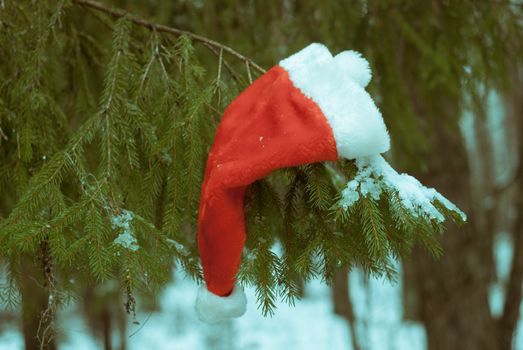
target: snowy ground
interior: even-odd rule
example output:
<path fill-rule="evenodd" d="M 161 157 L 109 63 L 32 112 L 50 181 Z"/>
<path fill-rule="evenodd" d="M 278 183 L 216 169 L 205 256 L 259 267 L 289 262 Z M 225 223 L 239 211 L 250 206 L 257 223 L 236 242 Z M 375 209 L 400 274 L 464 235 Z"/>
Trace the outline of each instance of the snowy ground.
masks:
<path fill-rule="evenodd" d="M 223 349 L 278 350 L 352 349 L 348 325 L 343 319 L 333 315 L 329 288 L 317 280 L 307 285 L 305 298 L 292 307 L 280 302 L 273 318 L 264 318 L 256 308 L 254 290 L 246 289 L 249 305 L 245 316 L 227 323 L 213 326 L 202 324 L 196 317 L 193 307 L 197 285 L 182 278 L 177 272 L 176 283 L 169 284 L 161 298 L 161 311 L 150 314 L 139 314 L 140 326 L 130 325 L 129 334 L 137 333 L 128 339 L 129 350 L 153 349 L 158 350 L 219 350 Z M 392 285 L 384 280 L 371 279 L 365 282 L 361 271 L 355 270 L 350 273 L 351 296 L 358 321 L 358 336 L 363 349 L 382 350 L 425 350 L 425 332 L 420 324 L 402 322 L 401 284 Z M 81 319 L 72 307 L 61 315 L 60 331 L 63 335 L 64 341 L 59 350 L 85 350 L 102 349 L 101 345 L 94 342 Z M 495 257 L 498 263 L 498 273 L 503 281 L 508 272 L 511 256 L 511 241 L 502 233 L 496 241 Z M 24 349 L 21 334 L 16 329 L 4 329 L 0 336 L 0 350 L 13 350 Z M 498 285 L 491 288 L 491 306 L 494 314 L 498 313 L 503 301 L 502 288 Z M 523 350 L 523 322 L 520 322 L 515 339 L 515 349 Z"/>
<path fill-rule="evenodd" d="M 149 348 L 157 350 L 192 349 L 253 349 L 315 349 L 351 349 L 350 333 L 345 320 L 333 315 L 329 288 L 317 280 L 306 286 L 306 296 L 292 307 L 280 301 L 275 314 L 272 318 L 264 318 L 256 307 L 254 289 L 245 290 L 250 304 L 244 317 L 224 324 L 216 325 L 202 324 L 197 318 L 193 310 L 194 299 L 197 288 L 192 282 L 176 277 L 177 283 L 170 284 L 161 298 L 161 312 L 137 315 L 143 325 L 130 327 L 129 334 L 142 327 L 139 331 L 128 340 L 129 349 L 134 350 Z M 423 349 L 424 333 L 422 326 L 401 324 L 400 288 L 379 280 L 369 280 L 368 288 L 364 285 L 363 276 L 358 270 L 350 274 L 351 295 L 356 308 L 355 312 L 361 321 L 358 328 L 360 338 L 367 349 Z M 82 321 L 72 309 L 62 315 L 60 330 L 64 335 L 65 342 L 60 346 L 60 350 L 88 350 L 101 348 L 101 344 L 94 343 Z M 22 349 L 22 339 L 20 333 L 13 329 L 0 335 L 0 349 Z"/>

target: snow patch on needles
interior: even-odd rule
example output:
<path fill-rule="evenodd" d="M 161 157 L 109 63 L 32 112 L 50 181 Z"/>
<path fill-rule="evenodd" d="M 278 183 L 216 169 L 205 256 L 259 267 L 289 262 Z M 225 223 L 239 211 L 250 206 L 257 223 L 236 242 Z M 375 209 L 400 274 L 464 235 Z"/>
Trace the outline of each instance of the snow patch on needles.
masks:
<path fill-rule="evenodd" d="M 181 255 L 187 257 L 190 255 L 190 251 L 184 246 L 178 242 L 172 239 L 167 238 L 166 241 L 174 246 L 177 252 Z"/>
<path fill-rule="evenodd" d="M 121 229 L 123 230 L 113 242 L 113 243 L 121 246 L 131 251 L 138 251 L 139 247 L 137 240 L 134 235 L 133 229 L 131 224 L 133 219 L 133 212 L 126 210 L 122 210 L 120 214 L 111 216 L 111 222 L 113 229 Z"/>
<path fill-rule="evenodd" d="M 403 207 L 417 217 L 422 216 L 440 222 L 444 221 L 445 217 L 435 205 L 435 203 L 439 203 L 449 211 L 457 213 L 463 221 L 466 221 L 466 214 L 457 207 L 433 188 L 428 188 L 424 186 L 415 178 L 407 174 L 399 174 L 387 163 L 383 157 L 379 156 L 363 157 L 356 159 L 356 163 L 358 171 L 354 179 L 348 182 L 346 187 L 342 192 L 342 196 L 340 204 L 344 209 L 350 208 L 362 197 L 369 197 L 374 200 L 378 200 L 383 192 L 393 192 L 397 193 Z"/>

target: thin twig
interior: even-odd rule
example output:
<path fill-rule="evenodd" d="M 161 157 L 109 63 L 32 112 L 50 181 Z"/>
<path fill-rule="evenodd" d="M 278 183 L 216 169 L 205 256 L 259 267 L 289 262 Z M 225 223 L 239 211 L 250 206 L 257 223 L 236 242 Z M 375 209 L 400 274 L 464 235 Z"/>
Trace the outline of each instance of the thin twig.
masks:
<path fill-rule="evenodd" d="M 146 20 L 132 15 L 123 9 L 107 7 L 107 6 L 97 1 L 91 0 L 72 0 L 72 3 L 104 12 L 116 18 L 127 17 L 132 22 L 153 31 L 170 33 L 179 36 L 184 35 L 191 38 L 193 40 L 224 51 L 251 66 L 260 73 L 265 73 L 265 70 L 249 58 L 239 53 L 231 48 L 213 40 L 191 32 L 151 22 Z"/>
<path fill-rule="evenodd" d="M 245 63 L 247 71 L 249 82 L 250 83 L 252 84 L 252 77 L 250 67 L 250 65 L 248 61 L 245 62 Z"/>
<path fill-rule="evenodd" d="M 220 49 L 219 60 L 218 67 L 217 82 L 220 82 L 221 78 L 222 65 L 223 59 L 223 49 Z M 1 127 L 0 130 L 1 132 Z"/>
<path fill-rule="evenodd" d="M 245 83 L 241 77 L 222 56 L 223 64 L 229 72 L 238 85 L 241 85 Z M 202 44 L 205 46 L 219 58 L 220 56 L 220 52 L 214 47 L 205 43 Z"/>
<path fill-rule="evenodd" d="M 0 128 L 0 138 L 4 139 L 6 142 L 8 139 L 8 138 L 1 127 Z"/>

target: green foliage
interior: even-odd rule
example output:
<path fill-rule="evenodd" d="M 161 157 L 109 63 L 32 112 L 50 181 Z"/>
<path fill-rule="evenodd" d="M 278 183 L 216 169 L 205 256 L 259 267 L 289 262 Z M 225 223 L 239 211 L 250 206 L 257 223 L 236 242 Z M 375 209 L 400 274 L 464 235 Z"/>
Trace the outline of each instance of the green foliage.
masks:
<path fill-rule="evenodd" d="M 15 276 L 23 258 L 38 253 L 44 240 L 49 244 L 57 278 L 55 288 L 66 290 L 77 288 L 66 282 L 66 275 L 95 284 L 117 279 L 124 291 L 153 297 L 168 280 L 175 263 L 195 280 L 201 280 L 196 241 L 196 224 L 200 189 L 207 154 L 223 109 L 256 76 L 243 62 L 211 46 L 197 45 L 186 36 L 176 37 L 138 26 L 125 17 L 115 20 L 93 10 L 84 9 L 67 1 L 3 1 L 0 13 L 0 227 L 0 260 L 6 267 L 8 279 L 0 287 L 0 303 L 11 306 L 18 300 Z M 353 162 L 311 164 L 291 169 L 284 169 L 250 186 L 246 196 L 247 242 L 239 281 L 256 287 L 258 302 L 264 314 L 272 314 L 277 296 L 291 303 L 299 296 L 298 281 L 321 277 L 328 282 L 339 266 L 361 266 L 367 273 L 395 278 L 392 260 L 405 257 L 415 243 L 421 243 L 435 257 L 442 253 L 435 234 L 442 232 L 442 225 L 407 212 L 394 192 L 388 192 L 378 200 L 367 196 L 346 211 L 337 205 L 342 187 L 357 174 Z M 421 145 L 414 109 L 405 101 L 411 92 L 397 85 L 402 75 L 426 77 L 428 89 L 419 93 L 424 96 L 446 89 L 456 94 L 460 92 L 466 55 L 449 61 L 450 53 L 463 46 L 462 38 L 442 39 L 433 48 L 429 33 L 418 32 L 416 23 L 408 23 L 397 9 L 386 21 L 363 21 L 364 16 L 379 16 L 390 11 L 385 4 L 370 3 L 367 8 L 339 3 L 334 6 L 291 3 L 295 15 L 272 27 L 279 14 L 276 8 L 258 12 L 243 4 L 242 17 L 236 19 L 230 1 L 225 4 L 220 22 L 209 24 L 216 35 L 227 35 L 228 22 L 236 20 L 241 27 L 254 24 L 263 28 L 232 33 L 243 38 L 236 47 L 269 64 L 317 38 L 336 49 L 352 47 L 363 50 L 379 75 L 376 92 L 388 114 L 404 116 L 387 120 L 393 135 L 410 135 L 396 140 L 398 148 L 410 155 Z M 486 78 L 504 72 L 500 66 L 481 60 L 492 40 L 478 41 L 469 49 L 479 51 L 472 62 L 474 73 Z M 411 63 L 407 54 L 403 73 L 389 55 L 400 40 L 406 53 L 418 49 L 426 60 Z M 317 15 L 323 18 L 338 12 L 352 15 L 333 25 L 337 28 L 350 22 L 354 30 L 342 30 L 346 37 L 332 36 L 326 20 L 316 27 Z M 203 9 L 191 8 L 186 12 L 191 26 L 205 34 L 202 11 L 214 14 L 215 2 L 205 2 Z M 140 246 L 136 251 L 114 242 L 126 231 Z M 132 217 L 128 230 L 114 225 L 113 220 L 124 211 Z M 190 3 L 162 2 L 166 14 Z M 257 34 L 271 28 L 282 28 L 277 36 Z M 405 11 L 419 11 L 421 6 L 405 1 Z M 445 15 L 441 23 L 462 26 Z M 382 42 L 367 51 L 364 42 Z M 286 36 L 295 26 L 306 30 Z M 462 13 L 472 4 L 457 6 Z M 265 13 L 264 21 L 257 20 L 258 13 Z M 461 30 L 470 32 L 470 22 Z M 265 1 L 255 6 L 267 8 Z M 392 23 L 402 30 L 391 30 Z"/>
<path fill-rule="evenodd" d="M 153 33 L 141 40 L 143 33 L 133 34 L 131 23 L 124 18 L 114 22 L 111 42 L 85 34 L 74 18 L 79 14 L 64 3 L 38 2 L 42 12 L 33 14 L 29 3 L 10 3 L 2 13 L 2 23 L 9 23 L 5 37 L 14 36 L 21 40 L 2 44 L 2 55 L 18 52 L 36 57 L 30 61 L 8 56 L 7 61 L 24 67 L 1 66 L 7 82 L 2 85 L 2 102 L 1 126 L 6 136 L 1 150 L 2 163 L 11 165 L 2 169 L 2 217 L 0 224 L 1 258 L 10 271 L 17 271 L 19 253 L 39 254 L 40 242 L 48 239 L 57 275 L 73 273 L 79 278 L 101 282 L 116 278 L 131 291 L 153 296 L 169 280 L 174 257 L 193 278 L 201 279 L 193 233 L 190 227 L 182 227 L 179 223 L 195 223 L 198 194 L 206 152 L 216 120 L 208 120 L 217 84 L 203 80 L 204 69 L 198 66 L 191 41 L 183 37 L 174 43 Z M 122 232 L 113 221 L 123 210 L 133 214 L 128 233 L 138 242 L 139 249 L 135 251 L 113 243 Z M 42 35 L 33 46 L 34 38 L 14 35 L 26 22 L 43 23 Z M 34 72 L 36 63 L 42 71 L 54 69 L 56 74 L 41 78 Z M 46 103 L 35 105 L 29 93 L 45 94 Z M 11 282 L 2 294 L 6 304 L 12 303 Z M 143 39 L 143 49 L 135 45 Z M 27 71 L 27 79 L 17 76 Z M 105 58 L 90 56 L 105 53 Z"/>

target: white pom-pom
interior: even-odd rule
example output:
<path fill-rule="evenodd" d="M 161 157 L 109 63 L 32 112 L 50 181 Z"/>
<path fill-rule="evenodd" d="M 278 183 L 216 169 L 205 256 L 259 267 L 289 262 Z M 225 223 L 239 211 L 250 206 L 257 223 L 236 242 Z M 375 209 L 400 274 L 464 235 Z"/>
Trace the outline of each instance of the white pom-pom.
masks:
<path fill-rule="evenodd" d="M 337 69 L 343 74 L 350 77 L 359 85 L 364 88 L 367 86 L 371 79 L 372 73 L 368 61 L 358 52 L 351 50 L 341 52 L 334 57 L 334 64 Z"/>
<path fill-rule="evenodd" d="M 243 288 L 239 286 L 235 286 L 229 296 L 224 297 L 216 295 L 209 291 L 205 286 L 201 286 L 198 291 L 195 306 L 196 311 L 200 320 L 207 323 L 216 323 L 228 319 L 242 316 L 245 313 L 247 301 Z"/>

